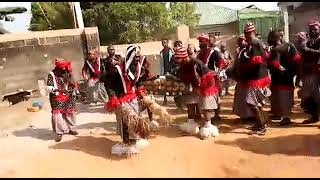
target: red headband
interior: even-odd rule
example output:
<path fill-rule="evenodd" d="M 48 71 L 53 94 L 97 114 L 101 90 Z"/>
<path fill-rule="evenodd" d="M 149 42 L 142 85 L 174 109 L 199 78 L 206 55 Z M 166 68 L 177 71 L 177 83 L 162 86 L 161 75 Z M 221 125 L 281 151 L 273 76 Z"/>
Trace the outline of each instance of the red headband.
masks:
<path fill-rule="evenodd" d="M 245 25 L 244 32 L 247 33 L 255 31 L 255 27 L 253 23 L 249 22 Z"/>
<path fill-rule="evenodd" d="M 59 68 L 63 69 L 64 68 L 71 72 L 72 71 L 71 68 L 71 62 L 67 60 L 63 59 L 55 59 L 55 65 L 58 69 Z"/>
<path fill-rule="evenodd" d="M 188 54 L 186 48 L 182 47 L 179 47 L 175 49 L 174 59 L 175 58 L 187 58 L 188 56 Z"/>
<path fill-rule="evenodd" d="M 200 35 L 197 39 L 201 42 L 205 42 L 209 41 L 209 36 L 207 34 L 204 33 L 200 34 Z"/>

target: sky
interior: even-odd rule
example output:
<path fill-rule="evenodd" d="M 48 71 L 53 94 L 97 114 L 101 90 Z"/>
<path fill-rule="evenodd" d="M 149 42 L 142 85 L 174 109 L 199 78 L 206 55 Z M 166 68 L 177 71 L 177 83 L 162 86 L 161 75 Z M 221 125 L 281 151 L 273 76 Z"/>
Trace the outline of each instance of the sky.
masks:
<path fill-rule="evenodd" d="M 3 27 L 11 32 L 27 32 L 29 27 L 32 16 L 31 11 L 31 2 L 0 2 L 0 8 L 9 7 L 17 7 L 17 6 L 21 7 L 25 7 L 27 10 L 27 12 L 19 14 L 8 15 L 13 17 L 16 19 L 12 22 L 7 22 L 3 20 L 0 20 L 0 25 L 1 23 Z"/>
<path fill-rule="evenodd" d="M 279 10 L 279 7 L 277 5 L 278 2 L 210 2 L 212 3 L 216 5 L 217 5 L 230 8 L 233 9 L 241 9 L 253 4 L 254 5 L 260 9 L 267 11 L 278 10 Z"/>

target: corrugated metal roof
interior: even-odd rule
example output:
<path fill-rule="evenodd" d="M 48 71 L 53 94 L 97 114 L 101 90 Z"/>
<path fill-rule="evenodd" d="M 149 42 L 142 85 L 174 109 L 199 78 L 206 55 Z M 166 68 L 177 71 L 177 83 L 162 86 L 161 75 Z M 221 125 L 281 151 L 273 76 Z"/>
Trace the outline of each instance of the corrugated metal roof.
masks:
<path fill-rule="evenodd" d="M 196 8 L 196 13 L 201 15 L 200 18 L 198 25 L 198 26 L 202 26 L 218 24 L 225 24 L 236 21 L 238 20 L 237 15 L 237 11 L 232 9 L 219 6 L 213 4 L 208 2 L 197 2 L 196 4 L 195 2 Z"/>
<path fill-rule="evenodd" d="M 249 12 L 245 13 L 239 12 L 239 18 L 240 20 L 245 19 L 259 18 L 272 17 L 277 17 L 281 16 L 280 12 L 278 11 L 262 11 L 260 12 Z"/>
<path fill-rule="evenodd" d="M 279 17 L 280 15 L 280 11 L 264 11 L 260 9 L 253 5 L 249 6 L 240 10 L 238 15 L 240 20 L 245 19 L 259 18 L 270 17 Z"/>

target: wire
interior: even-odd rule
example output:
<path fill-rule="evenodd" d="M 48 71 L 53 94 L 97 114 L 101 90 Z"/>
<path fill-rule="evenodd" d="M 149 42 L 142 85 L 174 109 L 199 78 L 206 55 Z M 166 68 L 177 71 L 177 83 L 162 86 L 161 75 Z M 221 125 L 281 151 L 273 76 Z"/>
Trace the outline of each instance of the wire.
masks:
<path fill-rule="evenodd" d="M 49 27 L 52 27 L 51 22 L 50 24 L 49 20 L 43 10 L 39 2 L 36 3 L 38 4 L 40 9 L 46 20 L 49 25 Z"/>

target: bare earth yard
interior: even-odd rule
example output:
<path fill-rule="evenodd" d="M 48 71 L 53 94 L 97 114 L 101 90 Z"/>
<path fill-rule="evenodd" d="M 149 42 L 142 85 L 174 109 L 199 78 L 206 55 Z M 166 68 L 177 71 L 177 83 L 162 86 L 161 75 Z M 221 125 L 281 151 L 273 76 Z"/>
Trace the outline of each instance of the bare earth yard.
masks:
<path fill-rule="evenodd" d="M 299 102 L 297 98 L 293 118 L 296 124 L 284 128 L 275 123 L 270 122 L 268 131 L 265 136 L 250 136 L 246 134 L 248 124 L 242 124 L 232 112 L 233 97 L 223 97 L 222 119 L 218 124 L 221 133 L 219 137 L 205 141 L 192 136 L 183 136 L 175 125 L 154 133 L 150 139 L 150 146 L 137 156 L 127 159 L 111 155 L 111 146 L 120 141 L 120 137 L 115 134 L 115 116 L 105 113 L 101 106 L 78 105 L 79 111 L 77 118 L 79 126 L 79 137 L 65 135 L 60 143 L 55 143 L 52 139 L 52 134 L 50 118 L 50 106 L 47 98 L 42 98 L 45 102 L 44 109 L 38 112 L 26 112 L 31 100 L 27 102 L 23 102 L 8 108 L 0 107 L 0 177 L 320 177 L 320 131 L 318 124 L 308 125 L 300 124 L 306 117 L 298 106 Z M 168 104 L 169 111 L 175 118 L 175 123 L 181 123 L 186 120 L 186 115 L 176 110 L 174 104 Z"/>

